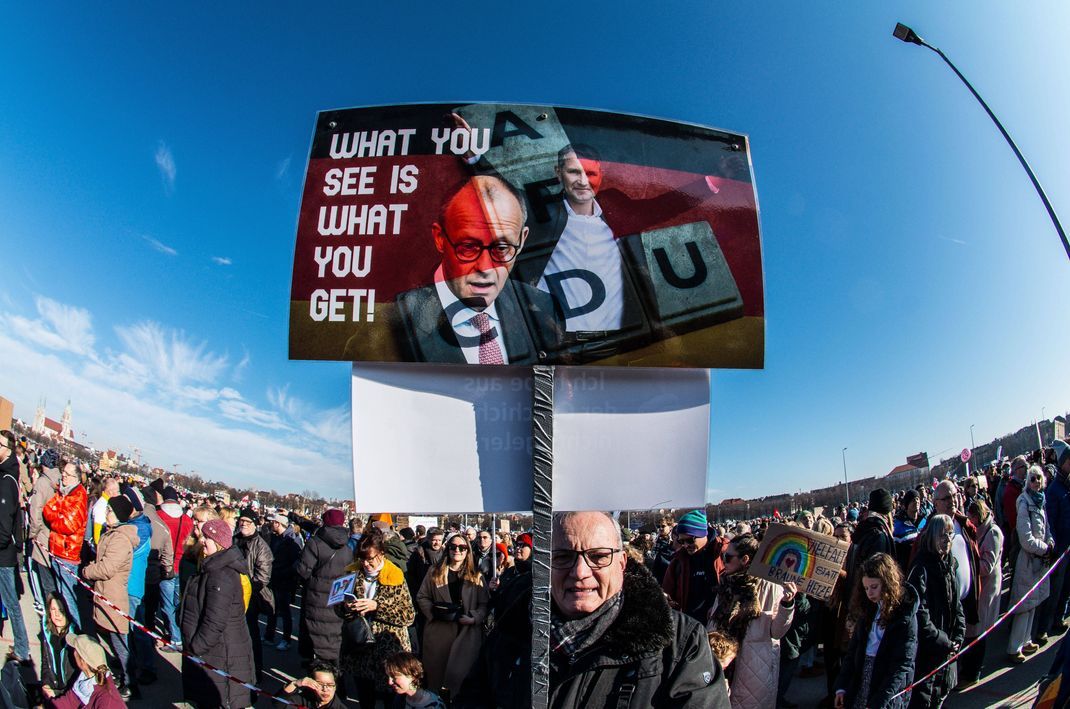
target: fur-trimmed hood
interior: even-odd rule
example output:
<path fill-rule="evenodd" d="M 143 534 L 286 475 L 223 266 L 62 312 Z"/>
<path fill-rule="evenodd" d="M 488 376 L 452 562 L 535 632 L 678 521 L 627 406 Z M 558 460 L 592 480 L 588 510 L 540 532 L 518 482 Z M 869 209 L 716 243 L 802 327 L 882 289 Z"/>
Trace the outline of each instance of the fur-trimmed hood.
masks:
<path fill-rule="evenodd" d="M 617 619 L 605 634 L 599 645 L 608 654 L 619 656 L 634 656 L 660 651 L 673 640 L 673 627 L 670 608 L 660 587 L 647 569 L 630 558 L 627 563 L 622 591 L 623 595 L 621 610 Z"/>

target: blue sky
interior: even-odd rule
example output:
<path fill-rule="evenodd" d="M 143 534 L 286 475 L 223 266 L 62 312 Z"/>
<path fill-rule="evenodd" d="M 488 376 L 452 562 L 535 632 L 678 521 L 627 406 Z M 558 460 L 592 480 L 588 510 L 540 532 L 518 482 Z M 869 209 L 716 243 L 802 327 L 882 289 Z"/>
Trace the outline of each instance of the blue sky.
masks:
<path fill-rule="evenodd" d="M 1060 211 L 1070 216 L 1069 58 L 1062 35 L 1070 16 L 1063 3 L 1031 3 L 1027 9 L 996 3 L 850 3 L 821 12 L 795 3 L 589 3 L 515 4 L 232 4 L 204 13 L 131 4 L 104 7 L 8 5 L 0 13 L 0 244 L 8 258 L 0 284 L 0 394 L 16 401 L 16 415 L 29 420 L 40 396 L 57 419 L 68 396 L 74 401 L 75 427 L 100 447 L 140 446 L 146 461 L 240 484 L 349 496 L 349 368 L 344 364 L 287 361 L 287 311 L 300 186 L 316 111 L 336 107 L 419 101 L 488 100 L 585 106 L 695 122 L 749 134 L 761 210 L 767 304 L 766 370 L 714 372 L 709 497 L 754 496 L 829 484 L 840 478 L 843 445 L 852 478 L 883 473 L 919 449 L 944 456 L 968 444 L 971 423 L 979 444 L 1040 416 L 1064 412 L 1070 400 L 1068 305 L 1070 267 L 1043 208 L 1009 149 L 963 86 L 932 52 L 893 40 L 890 30 L 901 19 L 949 54 L 1006 123 Z"/>

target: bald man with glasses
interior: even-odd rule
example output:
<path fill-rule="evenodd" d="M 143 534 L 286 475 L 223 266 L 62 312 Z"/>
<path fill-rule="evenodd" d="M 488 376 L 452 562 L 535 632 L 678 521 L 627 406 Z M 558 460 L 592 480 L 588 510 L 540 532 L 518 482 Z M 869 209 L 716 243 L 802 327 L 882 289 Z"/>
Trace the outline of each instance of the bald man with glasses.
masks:
<path fill-rule="evenodd" d="M 669 607 L 657 583 L 643 565 L 628 559 L 623 550 L 619 528 L 607 514 L 589 511 L 557 514 L 554 518 L 551 557 L 550 706 L 559 707 L 671 706 L 676 707 L 730 707 L 721 667 L 714 661 L 703 625 Z"/>
<path fill-rule="evenodd" d="M 478 175 L 467 180 L 446 202 L 431 230 L 434 244 L 442 259 L 432 278 L 432 284 L 401 293 L 397 298 L 400 341 L 407 360 L 415 361 L 501 365 L 545 363 L 559 349 L 565 327 L 563 316 L 550 295 L 509 277 L 528 236 L 527 211 L 521 194 L 505 180 L 491 175 Z"/>

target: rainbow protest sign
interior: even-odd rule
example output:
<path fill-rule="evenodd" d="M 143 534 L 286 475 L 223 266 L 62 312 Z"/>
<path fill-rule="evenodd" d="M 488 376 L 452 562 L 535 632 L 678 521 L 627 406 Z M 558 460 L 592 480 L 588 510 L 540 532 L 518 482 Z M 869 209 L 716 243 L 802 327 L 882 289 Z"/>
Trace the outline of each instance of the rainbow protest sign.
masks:
<path fill-rule="evenodd" d="M 751 575 L 778 583 L 795 582 L 800 590 L 817 599 L 829 598 L 847 556 L 849 544 L 833 537 L 798 527 L 776 523 L 769 526 L 749 570 Z"/>

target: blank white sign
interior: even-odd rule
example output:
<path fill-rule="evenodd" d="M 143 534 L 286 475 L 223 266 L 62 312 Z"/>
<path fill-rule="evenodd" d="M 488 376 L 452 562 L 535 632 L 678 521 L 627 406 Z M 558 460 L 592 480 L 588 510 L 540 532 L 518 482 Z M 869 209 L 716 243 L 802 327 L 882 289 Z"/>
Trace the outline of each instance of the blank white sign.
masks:
<path fill-rule="evenodd" d="M 463 366 L 362 363 L 352 366 L 352 412 L 354 487 L 357 512 L 399 512 L 448 513 L 523 511 L 532 509 L 532 465 L 531 442 L 532 377 L 531 367 L 472 368 Z"/>
<path fill-rule="evenodd" d="M 705 501 L 710 409 L 709 370 L 572 367 L 558 366 L 555 373 L 553 447 L 553 508 L 558 511 L 644 509 L 667 507 L 702 507 Z"/>

